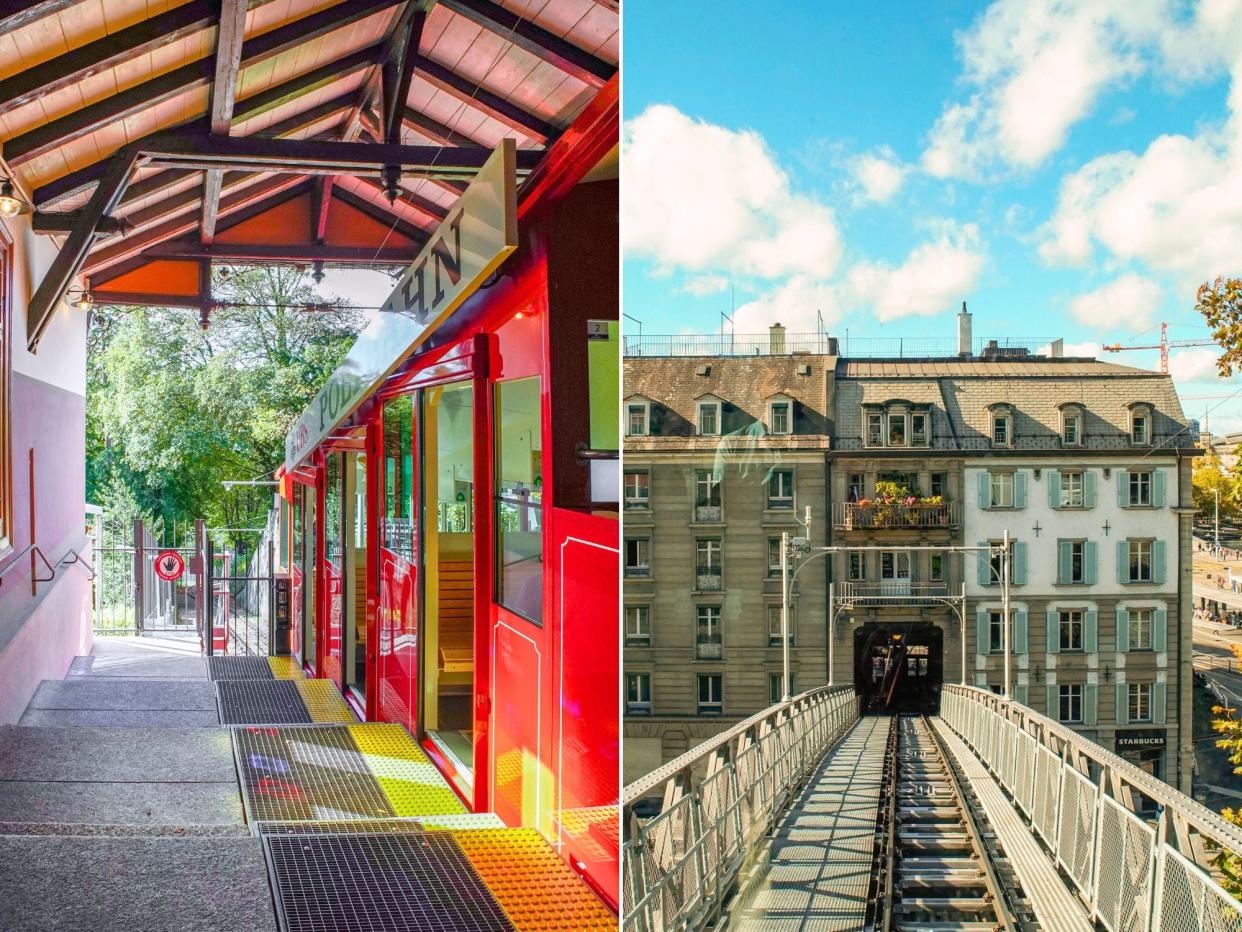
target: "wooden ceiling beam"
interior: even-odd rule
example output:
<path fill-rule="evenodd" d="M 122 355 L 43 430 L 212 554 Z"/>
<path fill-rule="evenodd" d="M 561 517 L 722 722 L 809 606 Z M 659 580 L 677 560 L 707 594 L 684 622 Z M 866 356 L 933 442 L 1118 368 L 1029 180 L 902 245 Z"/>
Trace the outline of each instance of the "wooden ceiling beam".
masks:
<path fill-rule="evenodd" d="M 312 198 L 312 237 L 316 243 L 322 244 L 325 240 L 329 213 L 335 176 L 327 175 L 316 178 Z"/>
<path fill-rule="evenodd" d="M 213 58 L 206 58 L 183 66 L 32 129 L 7 141 L 4 147 L 5 157 L 10 165 L 18 165 L 139 112 L 171 99 L 193 88 L 206 86 L 214 74 Z M 243 43 L 241 67 L 246 68 L 354 23 L 395 4 L 398 0 L 352 0 L 348 3 L 325 9 L 253 38 Z"/>
<path fill-rule="evenodd" d="M 35 212 L 32 216 L 32 228 L 34 233 L 46 235 L 63 235 L 71 232 L 81 219 L 82 210 L 66 213 Z M 127 232 L 129 225 L 125 221 L 103 216 L 96 225 L 95 236 L 110 236 Z"/>
<path fill-rule="evenodd" d="M 447 216 L 448 210 L 436 203 L 402 188 L 398 201 L 405 204 L 412 209 L 427 217 L 433 224 L 437 224 Z M 359 177 L 359 181 L 366 186 L 379 193 L 384 193 L 384 188 L 378 179 L 370 177 Z M 337 194 L 344 199 L 347 194 L 354 201 L 368 204 L 372 208 L 379 209 L 374 203 L 364 198 L 341 189 Z"/>
<path fill-rule="evenodd" d="M 542 28 L 530 20 L 514 13 L 489 0 L 439 0 L 440 5 L 490 31 L 591 87 L 600 88 L 613 76 L 617 69 L 568 41 Z"/>
<path fill-rule="evenodd" d="M 525 135 L 545 143 L 557 136 L 559 131 L 550 124 L 509 101 L 481 87 L 477 87 L 451 70 L 421 55 L 417 65 L 419 77 L 462 102 Z"/>
<path fill-rule="evenodd" d="M 467 135 L 452 129 L 428 116 L 407 106 L 403 113 L 403 122 L 427 137 L 434 143 L 441 145 L 479 145 L 479 141 Z"/>
<path fill-rule="evenodd" d="M 61 12 L 80 0 L 37 0 L 33 3 L 28 0 L 0 0 L 0 36 L 10 33 L 40 19 Z"/>
<path fill-rule="evenodd" d="M 217 135 L 228 135 L 231 129 L 242 54 L 247 6 L 246 0 L 221 0 L 221 11 L 214 59 L 215 69 L 210 95 L 209 119 L 210 131 Z M 200 235 L 203 243 L 210 244 L 213 240 L 224 174 L 224 169 L 213 169 L 205 173 Z"/>
<path fill-rule="evenodd" d="M 388 41 L 380 65 L 382 112 L 382 141 L 389 144 L 401 144 L 400 132 L 413 75 L 420 53 L 421 39 L 427 15 L 419 1 L 411 0 Z"/>
<path fill-rule="evenodd" d="M 176 259 L 219 259 L 231 261 L 307 262 L 318 261 L 347 264 L 408 265 L 417 255 L 422 246 L 398 247 L 357 247 L 310 244 L 291 245 L 216 243 L 208 245 L 188 240 L 158 243 L 142 251 L 142 255 L 151 258 Z"/>

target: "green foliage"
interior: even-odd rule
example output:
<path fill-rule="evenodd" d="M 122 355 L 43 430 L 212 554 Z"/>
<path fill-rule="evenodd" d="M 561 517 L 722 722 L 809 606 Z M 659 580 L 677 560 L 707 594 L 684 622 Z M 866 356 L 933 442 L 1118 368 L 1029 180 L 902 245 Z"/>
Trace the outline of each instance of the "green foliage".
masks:
<path fill-rule="evenodd" d="M 271 502 L 271 487 L 223 489 L 221 480 L 269 477 L 283 460 L 285 433 L 347 352 L 364 320 L 342 300 L 308 313 L 303 305 L 322 302 L 300 269 L 267 267 L 216 270 L 213 290 L 218 300 L 237 305 L 214 308 L 206 331 L 191 311 L 153 308 L 97 308 L 88 349 L 88 498 L 111 511 L 120 509 L 168 524 L 204 517 L 215 526 L 244 527 L 260 524 Z"/>
<path fill-rule="evenodd" d="M 1223 520 L 1236 521 L 1242 513 L 1242 479 L 1236 467 L 1228 471 L 1224 469 L 1219 457 L 1212 452 L 1194 461 L 1192 473 L 1192 503 L 1207 520 L 1214 519 L 1217 493 L 1219 493 L 1220 515 Z"/>
<path fill-rule="evenodd" d="M 1205 282 L 1197 291 L 1196 310 L 1200 312 L 1213 330 L 1212 337 L 1222 348 L 1223 352 L 1218 362 L 1218 368 L 1222 376 L 1228 377 L 1232 375 L 1235 366 L 1242 365 L 1242 279 L 1218 277 L 1212 282 Z"/>
<path fill-rule="evenodd" d="M 1229 761 L 1235 765 L 1234 774 L 1242 774 L 1242 721 L 1236 717 L 1236 709 L 1216 706 L 1211 710 L 1216 717 L 1213 721 L 1213 729 L 1222 736 L 1216 740 L 1216 747 L 1229 751 Z M 1242 897 L 1242 855 L 1236 852 L 1220 851 L 1214 859 L 1214 864 L 1221 872 L 1223 886 L 1235 896 Z M 1242 811 L 1226 807 L 1221 814 L 1227 820 L 1242 827 Z M 1233 651 L 1238 658 L 1242 660 L 1242 648 L 1234 647 Z"/>

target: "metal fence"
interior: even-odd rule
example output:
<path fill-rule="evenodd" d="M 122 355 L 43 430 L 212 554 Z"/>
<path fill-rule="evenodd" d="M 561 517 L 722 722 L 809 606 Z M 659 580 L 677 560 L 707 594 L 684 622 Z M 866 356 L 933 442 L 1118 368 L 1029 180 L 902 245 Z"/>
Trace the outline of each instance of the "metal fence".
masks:
<path fill-rule="evenodd" d="M 858 701 L 852 687 L 824 687 L 803 694 L 744 721 L 625 788 L 623 798 L 626 836 L 622 852 L 625 913 L 623 929 L 646 932 L 703 927 L 715 918 L 758 844 L 831 746 L 851 727 L 858 717 Z M 647 820 L 640 815 L 641 806 L 655 795 L 662 800 L 661 812 Z"/>
<path fill-rule="evenodd" d="M 193 539 L 179 546 L 161 546 L 142 521 L 119 522 L 103 516 L 96 524 L 94 614 L 93 630 L 96 635 L 152 636 L 193 638 L 198 636 L 202 620 L 201 596 L 203 581 L 201 562 L 198 558 L 202 546 Z M 175 579 L 165 580 L 156 571 L 156 564 L 162 555 L 170 551 L 180 555 L 185 570 Z"/>
<path fill-rule="evenodd" d="M 1026 707 L 973 687 L 946 686 L 941 699 L 941 718 L 958 733 L 1031 821 L 1033 832 L 1080 893 L 1095 919 L 1112 932 L 1242 932 L 1242 903 L 1222 887 L 1213 862 L 1223 852 L 1242 853 L 1242 830 L 1173 788 L 1086 739 Z"/>
<path fill-rule="evenodd" d="M 624 354 L 631 357 L 722 356 L 757 356 L 803 354 L 838 355 L 857 358 L 957 358 L 958 344 L 955 337 L 836 337 L 823 333 L 701 334 L 697 333 L 644 335 L 639 333 L 624 335 Z M 998 339 L 977 338 L 971 342 L 973 354 L 977 356 L 1032 355 L 1048 355 L 1053 340 L 1033 338 Z"/>
<path fill-rule="evenodd" d="M 267 656 L 272 642 L 271 626 L 273 613 L 275 554 L 277 531 L 276 514 L 273 510 L 252 547 L 235 545 L 218 548 L 209 531 L 206 554 L 209 577 L 207 585 L 211 594 L 207 611 L 207 623 L 210 634 L 207 652 L 238 655 Z"/>

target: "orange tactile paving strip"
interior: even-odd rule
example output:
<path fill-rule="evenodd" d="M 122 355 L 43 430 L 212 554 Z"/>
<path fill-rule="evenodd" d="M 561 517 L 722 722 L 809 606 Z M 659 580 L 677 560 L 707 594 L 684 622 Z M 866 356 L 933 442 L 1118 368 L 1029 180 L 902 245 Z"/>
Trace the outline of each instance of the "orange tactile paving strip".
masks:
<path fill-rule="evenodd" d="M 518 930 L 596 930 L 614 932 L 618 927 L 617 918 L 555 852 L 535 829 L 499 829 L 451 830 L 452 834 L 490 891 Z"/>

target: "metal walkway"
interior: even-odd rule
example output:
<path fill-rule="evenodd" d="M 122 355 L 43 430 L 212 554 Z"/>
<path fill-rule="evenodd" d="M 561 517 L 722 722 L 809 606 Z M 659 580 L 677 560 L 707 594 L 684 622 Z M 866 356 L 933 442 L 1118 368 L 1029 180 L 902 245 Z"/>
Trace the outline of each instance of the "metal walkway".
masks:
<path fill-rule="evenodd" d="M 7 932 L 114 929 L 148 932 L 242 929 L 263 932 L 394 930 L 616 930 L 617 919 L 540 834 L 529 828 L 508 828 L 492 813 L 469 813 L 412 737 L 397 724 L 357 723 L 329 680 L 305 680 L 288 660 L 228 665 L 121 640 L 101 642 L 97 655 L 77 661 L 66 680 L 45 682 L 19 726 L 0 727 L 0 928 Z M 221 716 L 255 723 L 222 727 Z"/>
<path fill-rule="evenodd" d="M 1217 860 L 1220 851 L 1242 856 L 1242 829 L 1090 740 L 1018 703 L 972 687 L 946 686 L 940 696 L 940 716 L 925 722 L 860 716 L 852 687 L 819 688 L 753 716 L 625 788 L 623 866 L 628 908 L 621 923 L 626 932 L 686 932 L 710 927 L 801 932 L 880 928 L 931 930 L 1041 929 L 1122 932 L 1242 932 L 1242 902 L 1228 890 Z M 891 740 L 894 727 L 903 728 L 904 744 Z M 652 801 L 663 800 L 658 815 L 649 815 Z"/>
<path fill-rule="evenodd" d="M 758 874 L 742 900 L 732 909 L 731 925 L 744 931 L 857 930 L 864 926 L 875 843 L 875 831 L 884 778 L 884 762 L 892 720 L 888 717 L 862 718 L 825 758 L 797 800 L 790 807 L 775 833 L 768 862 L 756 870 Z"/>

